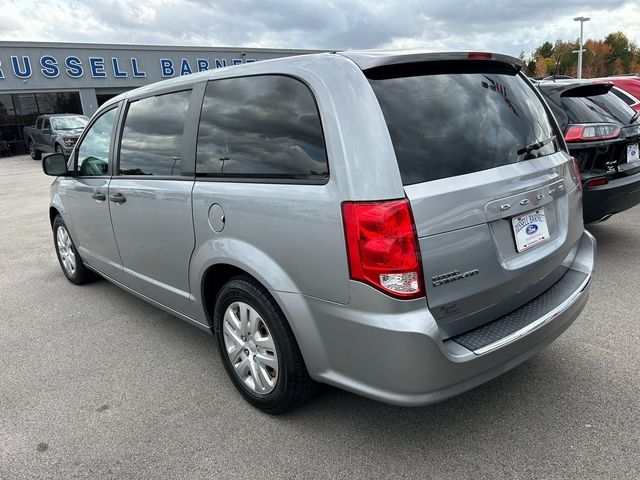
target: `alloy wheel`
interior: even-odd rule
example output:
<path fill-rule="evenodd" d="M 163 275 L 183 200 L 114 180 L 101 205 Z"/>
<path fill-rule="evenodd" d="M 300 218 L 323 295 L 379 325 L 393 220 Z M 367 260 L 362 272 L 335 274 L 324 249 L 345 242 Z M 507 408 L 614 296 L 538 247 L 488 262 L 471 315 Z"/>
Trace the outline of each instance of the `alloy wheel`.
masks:
<path fill-rule="evenodd" d="M 74 249 L 69 234 L 64 226 L 58 226 L 56 233 L 56 243 L 61 262 L 65 271 L 72 278 L 76 271 L 76 258 Z"/>
<path fill-rule="evenodd" d="M 242 381 L 254 394 L 268 394 L 275 388 L 279 374 L 278 356 L 274 340 L 266 324 L 257 311 L 247 303 L 238 301 L 230 304 L 224 313 L 222 329 L 226 353 L 236 373 Z"/>

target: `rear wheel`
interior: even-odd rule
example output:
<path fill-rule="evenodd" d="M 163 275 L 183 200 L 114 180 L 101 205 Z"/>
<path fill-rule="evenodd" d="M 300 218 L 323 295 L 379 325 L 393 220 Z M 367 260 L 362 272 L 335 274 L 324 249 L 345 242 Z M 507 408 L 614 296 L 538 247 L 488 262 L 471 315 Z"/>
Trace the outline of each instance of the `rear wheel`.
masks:
<path fill-rule="evenodd" d="M 306 402 L 314 393 L 316 384 L 309 376 L 296 340 L 283 314 L 275 301 L 265 289 L 247 275 L 234 278 L 223 286 L 217 297 L 214 314 L 214 327 L 218 346 L 225 369 L 236 387 L 246 400 L 255 407 L 271 414 L 281 414 L 294 409 Z"/>
<path fill-rule="evenodd" d="M 29 149 L 30 155 L 33 160 L 40 160 L 41 158 L 41 151 L 37 150 L 33 141 L 29 140 Z"/>
<path fill-rule="evenodd" d="M 66 226 L 60 215 L 54 219 L 53 226 L 54 242 L 58 259 L 63 272 L 68 280 L 73 283 L 78 285 L 86 283 L 94 279 L 94 274 L 85 267 L 70 236 Z"/>

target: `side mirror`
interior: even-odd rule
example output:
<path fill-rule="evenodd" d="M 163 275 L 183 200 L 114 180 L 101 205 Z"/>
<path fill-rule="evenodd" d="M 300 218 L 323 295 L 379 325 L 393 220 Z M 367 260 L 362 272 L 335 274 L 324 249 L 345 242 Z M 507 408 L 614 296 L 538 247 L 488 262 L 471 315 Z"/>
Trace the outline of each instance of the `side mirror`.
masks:
<path fill-rule="evenodd" d="M 52 132 L 53 131 L 49 128 L 46 128 L 42 130 L 42 133 L 45 134 L 51 134 Z"/>
<path fill-rule="evenodd" d="M 42 162 L 42 167 L 43 171 L 46 175 L 53 176 L 64 176 L 68 174 L 67 167 L 67 161 L 64 155 L 60 153 L 52 153 L 43 157 Z"/>

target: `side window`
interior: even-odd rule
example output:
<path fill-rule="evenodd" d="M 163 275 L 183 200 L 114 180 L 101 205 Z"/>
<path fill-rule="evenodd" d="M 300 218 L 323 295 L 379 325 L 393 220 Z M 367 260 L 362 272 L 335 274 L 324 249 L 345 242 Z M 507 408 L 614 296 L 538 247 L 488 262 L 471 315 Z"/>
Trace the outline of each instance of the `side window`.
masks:
<path fill-rule="evenodd" d="M 41 128 L 42 130 L 42 123 L 43 119 L 42 117 L 38 117 L 36 121 L 36 129 L 40 130 Z"/>
<path fill-rule="evenodd" d="M 191 91 L 182 91 L 142 99 L 132 102 L 129 106 L 124 125 L 120 148 L 119 175 L 150 175 L 179 176 L 181 172 L 183 136 L 185 121 L 191 95 Z"/>
<path fill-rule="evenodd" d="M 51 129 L 51 123 L 49 118 L 47 117 L 44 121 L 43 129 Z"/>
<path fill-rule="evenodd" d="M 198 136 L 196 174 L 202 176 L 220 176 L 262 178 L 290 178 L 311 179 L 325 178 L 329 174 L 326 152 L 319 113 L 312 93 L 304 83 L 291 77 L 276 75 L 263 75 L 210 81 L 207 86 L 202 108 Z"/>
<path fill-rule="evenodd" d="M 76 171 L 78 176 L 106 176 L 108 173 L 108 165 L 111 141 L 111 137 L 117 109 L 115 108 L 105 113 L 90 127 L 77 150 L 77 164 Z"/>

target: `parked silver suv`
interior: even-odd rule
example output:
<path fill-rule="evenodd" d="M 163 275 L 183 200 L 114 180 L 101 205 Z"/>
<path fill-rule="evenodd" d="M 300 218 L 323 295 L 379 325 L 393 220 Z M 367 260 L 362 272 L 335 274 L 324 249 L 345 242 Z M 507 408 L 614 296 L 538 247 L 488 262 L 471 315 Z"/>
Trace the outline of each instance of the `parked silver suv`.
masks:
<path fill-rule="evenodd" d="M 312 396 L 316 380 L 397 405 L 422 405 L 449 398 L 504 373 L 545 347 L 574 321 L 585 304 L 594 264 L 595 241 L 583 228 L 579 172 L 543 99 L 520 72 L 521 62 L 511 57 L 482 52 L 330 52 L 287 58 L 196 74 L 147 86 L 112 99 L 97 112 L 79 140 L 67 164 L 55 153 L 42 160 L 45 173 L 58 176 L 52 186 L 50 213 L 57 253 L 65 275 L 73 284 L 85 283 L 96 273 L 161 308 L 216 335 L 223 362 L 235 386 L 250 403 L 272 414 L 290 410 Z"/>

